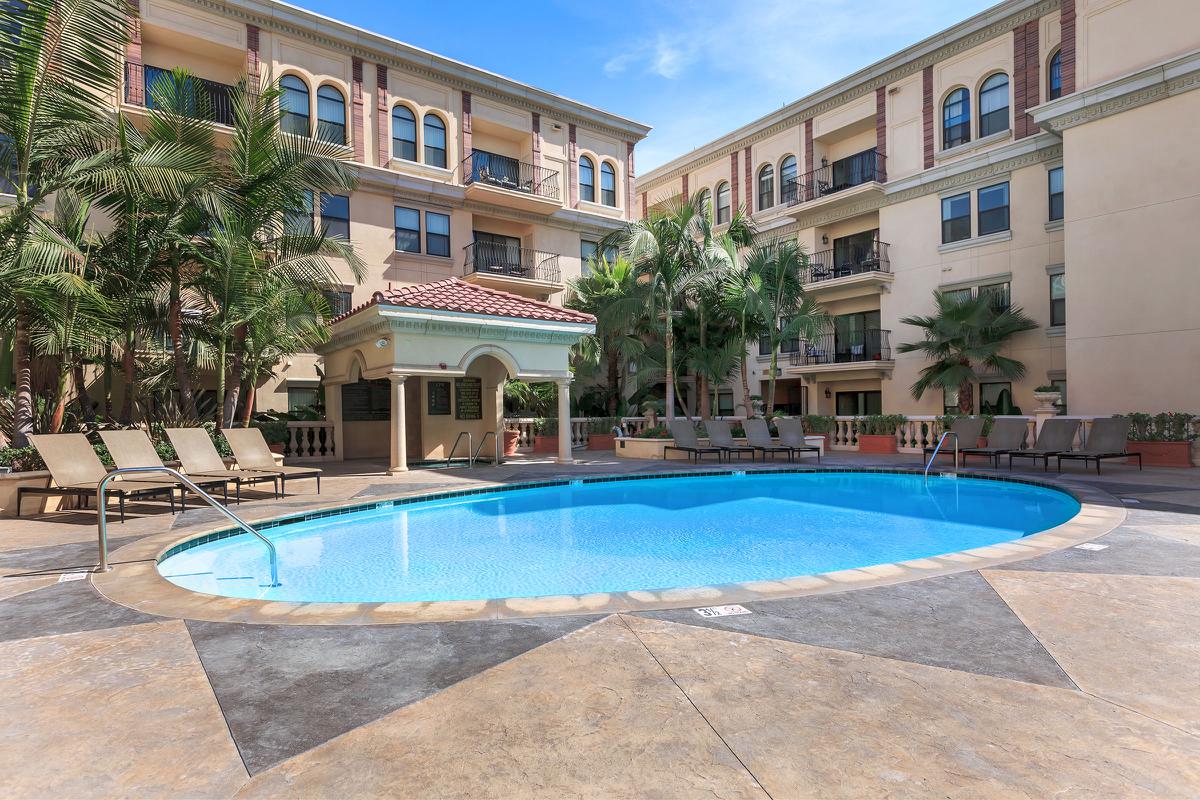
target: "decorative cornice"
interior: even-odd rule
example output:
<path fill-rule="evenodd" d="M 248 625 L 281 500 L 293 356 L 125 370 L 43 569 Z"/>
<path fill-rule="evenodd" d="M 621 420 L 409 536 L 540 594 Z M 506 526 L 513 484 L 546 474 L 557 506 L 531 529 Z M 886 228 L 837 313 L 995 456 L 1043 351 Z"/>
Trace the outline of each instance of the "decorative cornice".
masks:
<path fill-rule="evenodd" d="M 567 122 L 572 122 L 621 140 L 642 139 L 651 130 L 648 126 L 504 77 L 311 12 L 270 0 L 182 0 L 192 5 L 229 18 L 237 19 L 270 32 L 285 34 L 356 57 L 430 79 L 520 108 Z"/>
<path fill-rule="evenodd" d="M 731 152 L 756 143 L 888 85 L 919 73 L 925 68 L 998 37 L 1009 34 L 1016 27 L 1059 9 L 1060 0 L 1012 0 L 931 37 L 741 128 L 715 141 L 641 176 L 639 182 L 651 183 L 666 182 L 728 156 Z M 654 190 L 649 186 L 638 186 L 639 191 Z"/>
<path fill-rule="evenodd" d="M 1200 88 L 1200 49 L 1181 56 L 1173 58 L 1095 86 L 1040 105 L 1029 111 L 1036 123 L 1045 130 L 1058 134 L 1069 128 L 1111 116 L 1170 97 Z"/>

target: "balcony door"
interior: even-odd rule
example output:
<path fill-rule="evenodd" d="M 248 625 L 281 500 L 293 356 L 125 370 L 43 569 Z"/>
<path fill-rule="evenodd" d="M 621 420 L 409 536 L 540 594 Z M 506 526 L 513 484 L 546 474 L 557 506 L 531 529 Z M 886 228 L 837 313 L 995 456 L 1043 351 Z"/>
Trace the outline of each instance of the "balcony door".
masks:
<path fill-rule="evenodd" d="M 855 274 L 862 271 L 863 264 L 873 257 L 875 252 L 875 243 L 878 238 L 878 228 L 835 239 L 833 243 L 834 267 L 838 274 Z"/>
<path fill-rule="evenodd" d="M 520 238 L 480 231 L 473 231 L 475 255 L 475 267 L 477 272 L 496 272 L 517 275 L 522 274 L 521 251 L 521 242 Z"/>
<path fill-rule="evenodd" d="M 859 185 L 866 182 L 875 180 L 875 149 L 873 148 L 836 161 L 832 165 L 832 181 L 835 191 Z"/>
<path fill-rule="evenodd" d="M 520 187 L 520 163 L 518 159 L 480 150 L 474 150 L 472 154 L 474 179 L 482 182 L 509 188 L 516 189 Z"/>
<path fill-rule="evenodd" d="M 879 359 L 880 355 L 880 343 L 879 339 L 880 311 L 870 311 L 834 317 L 835 350 L 837 362 L 850 362 Z"/>

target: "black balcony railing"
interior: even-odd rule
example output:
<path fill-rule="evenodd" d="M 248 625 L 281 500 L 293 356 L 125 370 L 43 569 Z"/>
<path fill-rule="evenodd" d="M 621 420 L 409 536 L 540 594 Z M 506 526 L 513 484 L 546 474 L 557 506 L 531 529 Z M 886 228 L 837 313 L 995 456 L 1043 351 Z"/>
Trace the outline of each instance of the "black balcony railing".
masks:
<path fill-rule="evenodd" d="M 821 198 L 868 182 L 882 182 L 886 181 L 885 156 L 873 148 L 823 166 L 800 176 L 791 196 L 783 199 L 789 204 L 795 204 Z"/>
<path fill-rule="evenodd" d="M 190 115 L 226 125 L 233 125 L 232 86 L 196 77 L 190 78 L 196 88 L 195 106 Z M 167 79 L 171 70 L 149 65 L 139 65 L 127 62 L 125 66 L 125 101 L 131 103 L 138 102 L 131 94 L 135 83 L 131 78 L 130 72 L 140 68 L 143 72 L 143 96 L 138 104 L 154 109 L 154 87 L 157 82 Z"/>
<path fill-rule="evenodd" d="M 844 247 L 839 247 L 814 253 L 809 258 L 809 271 L 806 283 L 812 283 L 871 272 L 890 272 L 887 243 L 876 240 L 869 243 L 851 243 Z"/>
<path fill-rule="evenodd" d="M 514 158 L 474 149 L 462 162 L 463 184 L 480 183 L 555 200 L 560 200 L 559 172 L 520 161 Z"/>
<path fill-rule="evenodd" d="M 831 332 L 819 335 L 812 340 L 801 342 L 799 348 L 790 354 L 790 362 L 792 366 L 805 366 L 891 360 L 890 330 L 869 329 L 845 333 L 837 333 Z"/>
<path fill-rule="evenodd" d="M 465 259 L 465 274 L 472 273 L 529 279 L 557 283 L 561 282 L 559 255 L 509 244 L 489 242 L 475 242 L 464 247 Z"/>

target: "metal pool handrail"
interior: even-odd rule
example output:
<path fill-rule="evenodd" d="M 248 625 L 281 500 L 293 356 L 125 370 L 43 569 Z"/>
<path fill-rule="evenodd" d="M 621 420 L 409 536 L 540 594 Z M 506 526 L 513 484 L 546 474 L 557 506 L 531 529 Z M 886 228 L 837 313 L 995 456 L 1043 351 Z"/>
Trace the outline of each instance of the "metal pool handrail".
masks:
<path fill-rule="evenodd" d="M 454 454 L 463 437 L 467 436 L 468 446 L 467 454 L 468 458 L 468 467 L 473 466 L 472 450 L 474 449 L 472 433 L 468 431 L 461 431 L 456 438 L 454 443 L 447 457 L 446 462 L 447 468 L 451 465 Z"/>
<path fill-rule="evenodd" d="M 99 562 L 98 571 L 109 572 L 106 524 L 107 526 L 105 493 L 109 483 L 118 475 L 140 473 L 168 473 L 195 493 L 211 506 L 216 509 L 246 532 L 260 539 L 268 549 L 271 574 L 271 587 L 277 587 L 281 585 L 278 579 L 278 558 L 275 546 L 264 536 L 181 473 L 173 468 L 162 466 L 119 468 L 108 473 L 98 484 L 97 491 Z"/>
<path fill-rule="evenodd" d="M 489 436 L 493 437 L 494 440 L 496 436 L 495 431 L 487 430 L 481 438 L 480 445 L 474 450 L 474 454 L 469 463 L 470 466 L 473 466 L 474 462 L 477 461 L 481 452 L 484 447 Z M 495 460 L 494 458 L 494 464 L 499 465 L 499 448 L 497 443 Z"/>
<path fill-rule="evenodd" d="M 945 431 L 940 436 L 931 456 L 924 469 L 924 480 L 927 480 L 929 471 L 932 465 L 936 459 L 945 440 L 949 436 L 954 436 L 954 473 L 956 476 L 959 463 L 959 439 L 957 434 L 953 431 Z"/>

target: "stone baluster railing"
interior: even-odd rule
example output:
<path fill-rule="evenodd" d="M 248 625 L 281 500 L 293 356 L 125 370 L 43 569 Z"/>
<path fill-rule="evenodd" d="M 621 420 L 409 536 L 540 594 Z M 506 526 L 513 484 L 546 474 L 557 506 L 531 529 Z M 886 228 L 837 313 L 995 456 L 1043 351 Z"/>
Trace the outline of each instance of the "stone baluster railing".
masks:
<path fill-rule="evenodd" d="M 288 421 L 287 426 L 288 434 L 283 453 L 287 459 L 294 462 L 310 462 L 335 460 L 334 423 L 325 421 Z"/>

